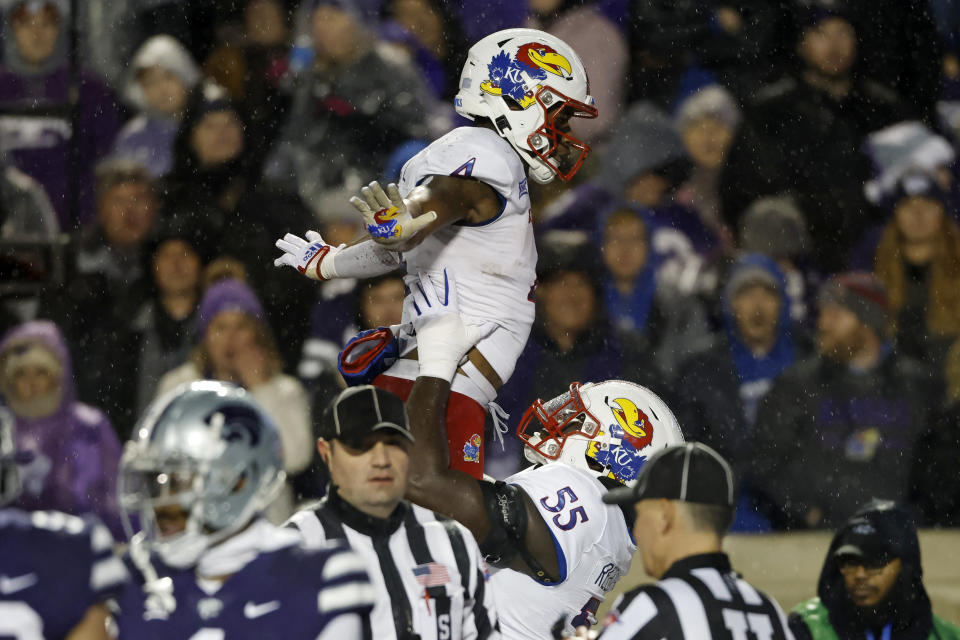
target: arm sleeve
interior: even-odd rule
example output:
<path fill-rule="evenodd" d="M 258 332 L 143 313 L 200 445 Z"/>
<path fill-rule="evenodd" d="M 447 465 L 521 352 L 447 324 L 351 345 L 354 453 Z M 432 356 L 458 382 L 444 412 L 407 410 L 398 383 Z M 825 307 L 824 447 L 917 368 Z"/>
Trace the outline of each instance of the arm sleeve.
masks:
<path fill-rule="evenodd" d="M 390 251 L 370 239 L 346 248 L 336 253 L 333 257 L 333 275 L 340 278 L 367 278 L 388 273 L 398 268 L 400 264 L 400 258 L 398 253 Z"/>
<path fill-rule="evenodd" d="M 469 566 L 472 574 L 469 578 L 469 593 L 465 594 L 463 616 L 463 640 L 483 640 L 495 638 L 500 639 L 498 619 L 492 591 L 489 582 L 489 573 L 476 542 L 469 530 L 458 524 L 470 558 Z"/>

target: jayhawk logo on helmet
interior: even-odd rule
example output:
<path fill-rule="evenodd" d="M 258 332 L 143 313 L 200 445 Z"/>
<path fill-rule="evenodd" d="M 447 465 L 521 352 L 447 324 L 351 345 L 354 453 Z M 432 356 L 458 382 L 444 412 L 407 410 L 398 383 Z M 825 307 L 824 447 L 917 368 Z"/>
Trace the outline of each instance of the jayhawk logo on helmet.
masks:
<path fill-rule="evenodd" d="M 535 102 L 535 92 L 540 85 L 528 86 L 524 74 L 530 79 L 536 81 L 545 80 L 549 74 L 568 78 L 572 72 L 572 66 L 567 59 L 546 44 L 533 42 L 521 45 L 513 58 L 505 51 L 501 51 L 493 57 L 488 66 L 489 79 L 481 82 L 480 89 L 493 95 L 512 97 L 524 110 Z"/>

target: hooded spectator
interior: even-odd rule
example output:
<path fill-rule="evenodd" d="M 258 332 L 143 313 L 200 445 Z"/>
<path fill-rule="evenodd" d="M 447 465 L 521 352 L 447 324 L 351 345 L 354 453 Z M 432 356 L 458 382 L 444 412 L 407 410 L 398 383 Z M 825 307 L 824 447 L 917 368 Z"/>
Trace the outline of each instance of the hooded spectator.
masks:
<path fill-rule="evenodd" d="M 175 39 L 167 35 L 157 35 L 146 41 L 134 55 L 127 78 L 125 96 L 127 102 L 137 110 L 138 114 L 123 126 L 115 143 L 113 154 L 136 161 L 146 166 L 154 178 L 160 178 L 172 168 L 174 140 L 185 110 L 189 93 L 200 79 L 200 72 L 188 51 Z"/>
<path fill-rule="evenodd" d="M 4 48 L 0 70 L 0 109 L 26 111 L 16 125 L 0 127 L 0 146 L 8 152 L 11 162 L 42 185 L 57 212 L 62 229 L 70 229 L 91 219 L 94 211 L 92 170 L 97 161 L 110 151 L 119 126 L 116 99 L 103 81 L 90 72 L 80 71 L 76 121 L 78 138 L 71 144 L 70 135 L 73 125 L 69 96 L 70 76 L 66 58 L 67 44 L 68 3 L 64 0 L 14 0 L 4 5 L 1 40 Z M 76 210 L 72 209 L 71 183 L 76 186 Z"/>
<path fill-rule="evenodd" d="M 893 91 L 853 73 L 858 59 L 857 31 L 839 2 L 805 11 L 796 48 L 801 66 L 796 74 L 760 89 L 745 109 L 744 126 L 740 129 L 721 176 L 722 212 L 730 225 L 737 228 L 741 213 L 760 196 L 792 191 L 805 214 L 813 243 L 811 255 L 815 266 L 824 273 L 841 269 L 847 251 L 877 215 L 864 198 L 861 185 L 871 177 L 870 162 L 861 149 L 868 133 L 905 119 L 908 111 Z"/>
<path fill-rule="evenodd" d="M 796 361 L 804 346 L 796 337 L 797 329 L 790 317 L 786 279 L 774 261 L 765 255 L 755 253 L 742 256 L 729 271 L 722 298 L 723 337 L 709 350 L 688 359 L 681 369 L 676 388 L 680 390 L 673 405 L 687 438 L 707 443 L 721 453 L 735 468 L 737 477 L 744 478 L 751 467 L 756 414 L 759 403 L 781 373 Z M 735 528 L 767 528 L 770 524 L 755 519 L 755 512 L 766 510 L 763 506 L 754 504 L 757 496 L 748 483 L 742 483 Z"/>
<path fill-rule="evenodd" d="M 629 54 L 627 41 L 620 29 L 595 4 L 578 0 L 532 0 L 529 4 L 530 13 L 526 26 L 545 31 L 561 39 L 579 53 L 590 81 L 591 94 L 595 96 L 600 107 L 598 118 L 571 122 L 573 133 L 579 138 L 593 145 L 607 141 L 607 134 L 620 115 L 626 104 L 625 96 Z"/>
<path fill-rule="evenodd" d="M 779 375 L 768 393 L 762 399 L 757 414 L 754 449 L 766 452 L 752 464 L 753 486 L 764 493 L 775 507 L 779 526 L 792 527 L 835 526 L 858 505 L 875 496 L 904 502 L 910 494 L 910 471 L 918 436 L 930 426 L 933 412 L 943 398 L 937 377 L 926 367 L 891 350 L 888 340 L 889 308 L 883 284 L 869 272 L 851 272 L 834 276 L 821 288 L 816 355 L 794 364 Z"/>
<path fill-rule="evenodd" d="M 259 167 L 263 141 L 251 135 L 236 104 L 231 101 L 223 89 L 210 83 L 201 83 L 191 96 L 175 144 L 174 168 L 164 180 L 165 192 L 164 205 L 168 215 L 177 215 L 187 221 L 193 220 L 197 229 L 208 229 L 218 240 L 219 255 L 234 258 L 244 265 L 254 288 L 265 293 L 264 301 L 268 319 L 281 345 L 284 362 L 294 362 L 299 357 L 303 339 L 307 335 L 310 309 L 316 297 L 315 287 L 305 279 L 294 281 L 273 267 L 274 241 L 292 229 L 306 229 L 314 226 L 311 216 L 297 196 L 277 190 L 259 181 Z"/>
<path fill-rule="evenodd" d="M 600 281 L 606 309 L 612 325 L 625 336 L 643 336 L 653 349 L 657 367 L 668 379 L 674 376 L 681 362 L 692 354 L 709 347 L 710 337 L 705 312 L 697 299 L 680 291 L 662 276 L 661 269 L 662 258 L 650 241 L 652 225 L 649 216 L 631 209 L 618 209 L 610 214 L 605 220 L 601 250 L 605 271 Z"/>
<path fill-rule="evenodd" d="M 246 284 L 227 278 L 212 284 L 203 295 L 197 312 L 196 345 L 186 362 L 165 374 L 160 380 L 157 389 L 158 396 L 186 382 L 203 379 L 214 379 L 237 384 L 245 388 L 272 418 L 280 431 L 286 472 L 292 475 L 304 469 L 310 461 L 314 451 L 308 398 L 303 386 L 294 378 L 282 373 L 282 362 L 272 333 L 265 321 L 264 309 L 256 295 Z M 289 492 L 270 517 L 274 519 L 289 516 L 281 512 L 292 508 L 291 496 Z"/>
<path fill-rule="evenodd" d="M 887 289 L 890 301 L 891 317 L 898 349 L 901 353 L 928 362 L 936 368 L 941 368 L 946 352 L 955 337 L 960 335 L 960 226 L 946 213 L 947 195 L 933 175 L 920 171 L 911 171 L 901 177 L 889 199 L 893 215 L 881 234 L 874 261 L 875 272 Z"/>
<path fill-rule="evenodd" d="M 675 118 L 675 126 L 681 137 L 685 150 L 693 165 L 689 179 L 679 188 L 675 199 L 696 211 L 703 222 L 727 245 L 726 252 L 732 251 L 732 235 L 721 216 L 718 190 L 720 174 L 741 119 L 740 109 L 732 95 L 720 85 L 711 85 L 698 90 L 679 105 Z"/>
<path fill-rule="evenodd" d="M 737 467 L 746 464 L 757 408 L 762 397 L 770 390 L 776 377 L 794 362 L 800 349 L 794 336 L 795 331 L 790 317 L 785 278 L 775 262 L 762 254 L 746 254 L 738 260 L 728 274 L 722 301 L 723 337 L 706 352 L 691 358 L 682 367 L 677 387 L 684 390 L 678 395 L 676 409 L 687 417 L 682 422 L 691 439 L 705 442 L 719 451 Z"/>
<path fill-rule="evenodd" d="M 789 617 L 789 624 L 797 640 L 813 640 L 821 638 L 835 638 L 842 640 L 865 638 L 907 638 L 921 640 L 952 640 L 960 637 L 960 628 L 943 620 L 932 613 L 930 600 L 924 587 L 919 543 L 915 524 L 906 509 L 890 501 L 874 501 L 859 511 L 838 530 L 831 542 L 818 584 L 818 596 L 795 606 Z"/>
<path fill-rule="evenodd" d="M 428 116 L 434 106 L 434 99 L 412 62 L 374 46 L 375 40 L 368 32 L 352 0 L 310 0 L 303 5 L 308 8 L 308 33 L 312 35 L 313 55 L 312 63 L 295 78 L 290 117 L 268 165 L 267 178 L 283 183 L 296 180 L 291 186 L 317 214 L 324 215 L 329 201 L 344 202 L 364 184 L 377 177 L 378 168 L 371 164 L 371 158 L 386 158 L 393 149 L 406 140 L 429 138 Z"/>
<path fill-rule="evenodd" d="M 121 446 L 108 418 L 98 409 L 77 401 L 71 360 L 62 335 L 53 323 L 45 321 L 27 322 L 9 332 L 0 342 L 0 392 L 16 423 L 17 448 L 34 453 L 33 461 L 21 470 L 23 493 L 15 505 L 27 510 L 57 510 L 76 515 L 92 512 L 104 520 L 116 535 L 121 531 L 116 502 L 115 484 Z"/>

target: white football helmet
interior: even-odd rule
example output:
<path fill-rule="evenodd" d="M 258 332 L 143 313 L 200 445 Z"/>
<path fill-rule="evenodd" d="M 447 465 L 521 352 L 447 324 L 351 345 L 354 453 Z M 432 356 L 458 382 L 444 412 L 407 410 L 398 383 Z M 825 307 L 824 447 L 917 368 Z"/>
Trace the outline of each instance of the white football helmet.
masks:
<path fill-rule="evenodd" d="M 571 117 L 596 118 L 598 114 L 593 97 L 589 95 L 589 83 L 583 64 L 572 48 L 555 36 L 538 30 L 517 28 L 500 31 L 487 36 L 469 48 L 454 106 L 458 113 L 472 120 L 477 117 L 489 118 L 498 133 L 510 143 L 530 167 L 530 175 L 537 183 L 546 184 L 556 176 L 567 181 L 574 176 L 589 153 L 590 147 L 570 134 L 567 123 Z"/>
<path fill-rule="evenodd" d="M 610 477 L 625 485 L 635 482 L 643 465 L 652 454 L 661 449 L 684 442 L 683 434 L 673 413 L 655 393 L 635 383 L 619 380 L 610 380 L 598 383 L 572 383 L 569 391 L 546 402 L 538 399 L 525 413 L 516 432 L 525 445 L 524 454 L 531 462 L 545 464 L 562 463 L 596 473 L 598 465 Z"/>

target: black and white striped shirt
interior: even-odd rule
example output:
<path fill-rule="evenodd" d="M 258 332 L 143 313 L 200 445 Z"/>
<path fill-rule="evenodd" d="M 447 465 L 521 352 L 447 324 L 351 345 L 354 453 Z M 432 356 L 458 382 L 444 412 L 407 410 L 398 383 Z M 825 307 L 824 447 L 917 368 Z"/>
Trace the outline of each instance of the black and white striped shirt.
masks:
<path fill-rule="evenodd" d="M 485 563 L 472 534 L 457 522 L 437 515 L 430 511 L 402 502 L 388 519 L 375 518 L 356 509 L 333 492 L 318 504 L 294 514 L 286 525 L 299 530 L 307 546 L 319 545 L 328 540 L 343 539 L 365 560 L 376 594 L 376 601 L 371 616 L 372 635 L 378 640 L 472 640 L 499 639 L 500 635 Z"/>
<path fill-rule="evenodd" d="M 753 587 L 732 570 L 726 553 L 711 553 L 691 556 L 675 562 L 657 583 L 641 586 L 620 597 L 608 615 L 600 640 L 794 640 L 782 610 L 776 602 Z"/>

